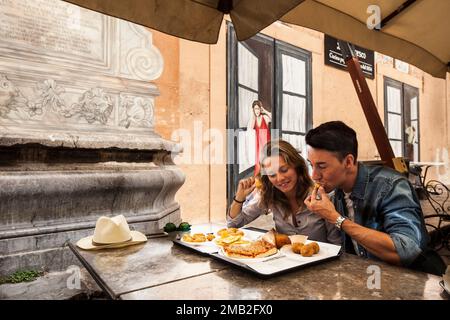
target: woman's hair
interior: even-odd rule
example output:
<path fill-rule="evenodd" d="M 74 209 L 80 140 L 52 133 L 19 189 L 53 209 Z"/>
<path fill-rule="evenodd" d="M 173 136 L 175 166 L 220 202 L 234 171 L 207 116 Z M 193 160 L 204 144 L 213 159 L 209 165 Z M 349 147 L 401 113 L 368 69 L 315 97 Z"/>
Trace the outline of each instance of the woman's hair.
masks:
<path fill-rule="evenodd" d="M 262 103 L 260 100 L 254 100 L 252 104 L 252 108 L 253 110 L 256 105 L 260 107 L 261 108 L 263 108 Z"/>
<path fill-rule="evenodd" d="M 296 189 L 296 198 L 303 203 L 313 185 L 313 182 L 309 175 L 307 166 L 305 161 L 291 144 L 283 140 L 273 140 L 266 143 L 266 144 L 261 151 L 260 160 L 260 165 L 262 169 L 258 175 L 258 178 L 262 181 L 261 194 L 261 204 L 266 210 L 275 206 L 281 206 L 285 212 L 284 218 L 286 219 L 291 213 L 291 210 L 289 202 L 286 196 L 270 182 L 268 175 L 264 174 L 265 170 L 264 169 L 263 162 L 266 158 L 277 155 L 281 156 L 288 165 L 295 168 L 298 177 Z"/>

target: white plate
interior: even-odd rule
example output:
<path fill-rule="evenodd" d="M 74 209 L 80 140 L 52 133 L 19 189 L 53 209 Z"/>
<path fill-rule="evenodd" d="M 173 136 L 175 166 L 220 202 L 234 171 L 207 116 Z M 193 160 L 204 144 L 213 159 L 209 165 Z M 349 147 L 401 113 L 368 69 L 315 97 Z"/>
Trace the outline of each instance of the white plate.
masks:
<path fill-rule="evenodd" d="M 286 245 L 281 248 L 280 251 L 283 254 L 288 258 L 304 262 L 310 262 L 327 258 L 335 256 L 339 253 L 340 247 L 335 245 L 316 241 L 319 245 L 320 249 L 318 253 L 314 254 L 310 257 L 305 257 L 300 254 L 294 253 L 291 245 Z M 306 241 L 306 244 L 310 243 L 315 241 Z"/>
<path fill-rule="evenodd" d="M 277 257 L 281 255 L 280 250 L 276 250 L 278 251 L 274 254 L 266 257 L 258 258 L 241 258 L 231 257 L 227 256 L 221 247 L 220 248 L 218 252 L 219 255 L 238 261 L 246 263 L 249 262 L 263 262 L 263 261 Z"/>

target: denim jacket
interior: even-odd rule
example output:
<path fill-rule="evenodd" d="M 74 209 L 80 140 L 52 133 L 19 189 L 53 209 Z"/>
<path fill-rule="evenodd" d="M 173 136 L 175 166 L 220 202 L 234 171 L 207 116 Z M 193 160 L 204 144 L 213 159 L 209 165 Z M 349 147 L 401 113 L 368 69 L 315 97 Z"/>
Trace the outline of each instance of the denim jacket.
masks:
<path fill-rule="evenodd" d="M 392 239 L 403 266 L 409 266 L 427 246 L 428 237 L 419 200 L 413 188 L 407 179 L 392 169 L 380 166 L 369 166 L 359 163 L 358 168 L 357 178 L 350 197 L 353 202 L 356 223 L 365 227 L 387 233 Z M 333 198 L 334 205 L 339 213 L 345 216 L 347 211 L 344 198 L 343 190 L 337 189 Z M 363 257 L 379 259 L 370 253 L 362 246 L 358 244 L 358 254 Z M 342 240 L 345 241 L 345 233 Z"/>

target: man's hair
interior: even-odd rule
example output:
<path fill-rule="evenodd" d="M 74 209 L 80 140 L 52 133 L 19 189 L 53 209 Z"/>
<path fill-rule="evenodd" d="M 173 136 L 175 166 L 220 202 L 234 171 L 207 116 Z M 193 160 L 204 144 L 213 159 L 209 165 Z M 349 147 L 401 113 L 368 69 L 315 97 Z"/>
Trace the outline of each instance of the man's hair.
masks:
<path fill-rule="evenodd" d="M 305 138 L 306 144 L 316 149 L 320 149 L 335 153 L 341 162 L 348 154 L 353 154 L 356 163 L 358 151 L 358 144 L 355 131 L 344 123 L 340 121 L 331 121 L 322 124 L 308 132 Z"/>

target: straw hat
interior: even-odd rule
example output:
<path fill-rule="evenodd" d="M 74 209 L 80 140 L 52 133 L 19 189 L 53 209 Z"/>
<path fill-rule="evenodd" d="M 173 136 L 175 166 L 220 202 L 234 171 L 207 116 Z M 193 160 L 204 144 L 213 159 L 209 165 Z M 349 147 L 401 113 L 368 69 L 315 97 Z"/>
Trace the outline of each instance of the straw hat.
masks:
<path fill-rule="evenodd" d="M 147 237 L 143 234 L 137 231 L 130 231 L 127 221 L 123 215 L 119 215 L 112 218 L 104 216 L 100 217 L 97 221 L 93 236 L 89 236 L 81 239 L 76 243 L 79 248 L 86 250 L 95 250 L 111 248 L 119 248 L 145 242 L 147 241 Z"/>

